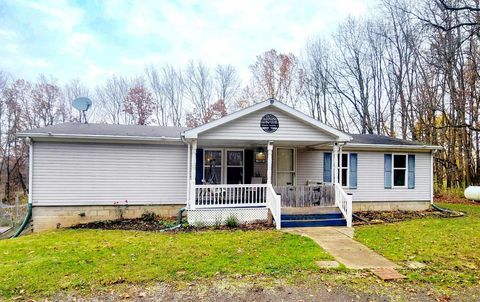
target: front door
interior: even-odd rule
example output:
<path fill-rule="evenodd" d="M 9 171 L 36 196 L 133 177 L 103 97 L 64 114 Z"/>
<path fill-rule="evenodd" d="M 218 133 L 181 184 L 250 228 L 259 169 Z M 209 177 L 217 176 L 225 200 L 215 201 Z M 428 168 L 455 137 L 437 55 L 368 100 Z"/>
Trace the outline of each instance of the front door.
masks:
<path fill-rule="evenodd" d="M 295 185 L 295 178 L 295 148 L 277 148 L 276 167 L 276 182 L 277 186 Z"/>
<path fill-rule="evenodd" d="M 226 149 L 226 172 L 227 184 L 244 184 L 244 149 Z"/>

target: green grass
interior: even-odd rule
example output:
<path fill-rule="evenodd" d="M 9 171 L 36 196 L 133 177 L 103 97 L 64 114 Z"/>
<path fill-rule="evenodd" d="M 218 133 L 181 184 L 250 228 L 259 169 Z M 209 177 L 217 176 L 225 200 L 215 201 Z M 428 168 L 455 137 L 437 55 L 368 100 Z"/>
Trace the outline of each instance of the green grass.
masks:
<path fill-rule="evenodd" d="M 318 271 L 314 261 L 332 258 L 308 238 L 275 231 L 215 231 L 171 234 L 128 231 L 72 230 L 70 229 L 27 236 L 16 239 L 0 241 L 0 295 L 7 298 L 21 294 L 30 297 L 47 296 L 61 290 L 94 290 L 115 284 L 156 281 L 176 281 L 225 276 L 225 277 L 243 275 L 283 277 L 299 273 Z"/>
<path fill-rule="evenodd" d="M 427 283 L 442 287 L 450 287 L 458 285 L 480 285 L 480 206 L 468 205 L 440 204 L 441 206 L 468 213 L 466 217 L 456 218 L 430 218 L 383 225 L 363 226 L 356 229 L 356 239 L 377 251 L 388 258 L 400 264 L 409 261 L 418 261 L 427 264 L 427 268 L 420 270 L 405 270 L 410 280 Z"/>

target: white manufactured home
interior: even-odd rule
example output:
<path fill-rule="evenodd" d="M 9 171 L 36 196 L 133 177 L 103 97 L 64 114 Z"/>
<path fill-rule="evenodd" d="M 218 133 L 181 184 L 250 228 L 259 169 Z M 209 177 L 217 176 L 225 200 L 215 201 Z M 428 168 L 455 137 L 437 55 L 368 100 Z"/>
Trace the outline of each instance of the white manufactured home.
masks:
<path fill-rule="evenodd" d="M 186 208 L 188 221 L 194 224 L 209 224 L 221 222 L 233 215 L 241 222 L 263 221 L 270 217 L 277 227 L 340 225 L 351 226 L 352 211 L 401 209 L 408 210 L 421 210 L 429 207 L 433 197 L 433 152 L 439 147 L 382 136 L 343 133 L 275 100 L 267 100 L 196 128 L 67 123 L 26 131 L 20 134 L 30 143 L 30 201 L 33 207 L 33 229 L 38 231 L 98 220 L 114 219 L 120 210 L 127 217 L 139 216 L 147 210 L 165 216 L 175 216 L 180 208 Z"/>

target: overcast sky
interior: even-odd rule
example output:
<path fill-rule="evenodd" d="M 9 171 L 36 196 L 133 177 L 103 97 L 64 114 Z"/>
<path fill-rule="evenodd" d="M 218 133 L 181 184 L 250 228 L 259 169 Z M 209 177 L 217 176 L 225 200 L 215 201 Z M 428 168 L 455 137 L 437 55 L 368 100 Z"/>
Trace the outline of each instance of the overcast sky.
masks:
<path fill-rule="evenodd" d="M 273 48 L 281 52 L 299 52 L 307 38 L 331 33 L 339 22 L 349 15 L 363 15 L 374 6 L 375 0 L 305 0 L 301 1 L 265 0 L 244 0 L 230 1 L 210 0 L 189 1 L 185 0 L 167 1 L 163 0 L 119 1 L 61 1 L 50 0 L 44 1 L 0 0 L 0 70 L 6 71 L 19 78 L 35 80 L 39 73 L 55 76 L 62 83 L 78 77 L 89 85 L 95 85 L 113 73 L 126 76 L 134 76 L 141 73 L 146 65 L 169 63 L 175 65 L 183 65 L 191 59 L 201 59 L 212 66 L 218 64 L 231 64 L 237 67 L 244 79 L 248 74 L 248 66 L 254 62 L 256 55 Z"/>

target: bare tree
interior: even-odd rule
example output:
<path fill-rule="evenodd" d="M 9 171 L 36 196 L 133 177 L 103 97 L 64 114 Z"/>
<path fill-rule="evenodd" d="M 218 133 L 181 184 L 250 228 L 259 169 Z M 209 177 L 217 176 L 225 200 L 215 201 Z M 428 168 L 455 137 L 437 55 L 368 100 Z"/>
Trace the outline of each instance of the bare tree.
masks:
<path fill-rule="evenodd" d="M 400 117 L 400 129 L 402 138 L 406 139 L 410 133 L 412 139 L 417 139 L 414 129 L 415 115 L 414 99 L 415 91 L 415 85 L 421 45 L 421 36 L 418 30 L 419 24 L 413 20 L 406 10 L 411 4 L 406 1 L 398 1 L 384 0 L 382 12 L 388 16 L 387 21 L 383 27 L 381 34 L 386 40 L 387 45 L 386 52 L 386 71 L 390 89 L 387 94 L 389 99 L 390 115 L 389 134 L 395 136 L 395 116 L 397 105 L 399 103 Z"/>
<path fill-rule="evenodd" d="M 297 58 L 293 53 L 287 54 L 279 53 L 273 49 L 258 56 L 255 63 L 250 66 L 252 77 L 252 83 L 253 87 L 256 91 L 258 101 L 262 101 L 269 98 L 274 98 L 289 104 L 294 108 L 298 103 L 300 94 L 301 94 L 304 77 Z"/>
<path fill-rule="evenodd" d="M 311 116 L 325 123 L 329 123 L 327 115 L 328 115 L 330 91 L 328 76 L 330 65 L 330 61 L 329 54 L 330 50 L 327 42 L 325 39 L 318 37 L 307 42 L 302 59 L 302 68 L 305 74 L 305 85 L 303 85 L 302 96 L 307 104 Z"/>
<path fill-rule="evenodd" d="M 419 7 L 397 7 L 419 19 L 425 25 L 446 32 L 453 31 L 458 29 L 465 28 L 472 32 L 470 34 L 479 36 L 480 22 L 479 16 L 480 10 L 480 2 L 476 0 L 434 0 L 430 1 L 423 1 Z M 445 16 L 455 16 L 454 19 Z"/>
<path fill-rule="evenodd" d="M 372 79 L 372 71 L 370 68 L 370 55 L 367 50 L 369 46 L 366 33 L 366 23 L 357 19 L 349 18 L 340 26 L 337 33 L 334 38 L 337 54 L 334 59 L 335 68 L 330 71 L 329 75 L 330 83 L 338 97 L 350 103 L 352 109 L 357 114 L 351 118 L 353 124 L 359 123 L 362 133 L 374 133 L 374 128 L 370 108 L 370 103 Z"/>
<path fill-rule="evenodd" d="M 4 201 L 11 201 L 12 197 L 12 191 L 16 189 L 16 184 L 20 184 L 25 195 L 28 191 L 21 167 L 25 165 L 26 152 L 25 144 L 16 137 L 16 133 L 25 128 L 22 112 L 22 107 L 20 101 L 28 96 L 30 86 L 25 84 L 27 82 L 19 80 L 14 82 L 9 86 L 4 87 L 2 95 L 3 105 L 2 116 L 3 128 L 2 147 L 3 153 L 0 171 L 5 173 L 4 184 Z"/>
<path fill-rule="evenodd" d="M 40 126 L 47 126 L 55 124 L 58 121 L 65 121 L 68 114 L 61 105 L 63 97 L 60 87 L 56 84 L 56 80 L 52 78 L 48 78 L 41 74 L 32 91 L 32 106 L 33 114 L 39 117 Z"/>
<path fill-rule="evenodd" d="M 127 123 L 131 124 L 142 125 L 147 125 L 151 123 L 151 117 L 154 111 L 155 105 L 151 94 L 145 86 L 138 82 L 134 87 L 130 88 L 128 92 L 127 97 L 123 105 L 124 109 L 123 110 L 127 115 L 128 113 Z"/>
<path fill-rule="evenodd" d="M 195 62 L 191 61 L 186 68 L 184 80 L 186 97 L 190 102 L 193 108 L 192 108 L 199 116 L 200 120 L 207 123 L 207 112 L 212 102 L 212 95 L 213 81 L 210 69 L 202 61 Z"/>
<path fill-rule="evenodd" d="M 77 116 L 79 113 L 72 107 L 72 103 L 76 98 L 83 97 L 90 97 L 90 91 L 88 87 L 82 83 L 80 79 L 76 78 L 77 79 L 73 79 L 66 84 L 63 89 L 63 95 L 64 97 L 62 105 L 69 114 L 71 120 L 77 121 L 81 120 Z M 95 110 L 97 107 L 94 100 L 92 106 L 87 113 L 87 120 L 90 120 L 95 114 Z"/>
<path fill-rule="evenodd" d="M 218 65 L 215 69 L 214 83 L 214 87 L 217 100 L 223 100 L 228 107 L 236 98 L 239 92 L 241 83 L 239 77 L 238 73 L 234 66 L 230 65 Z"/>
<path fill-rule="evenodd" d="M 185 92 L 184 81 L 181 70 L 177 69 L 170 65 L 165 65 L 162 69 L 161 81 L 162 93 L 168 105 L 168 112 L 171 121 L 174 126 L 181 126 L 183 117 L 183 100 Z"/>
<path fill-rule="evenodd" d="M 129 83 L 125 78 L 116 76 L 115 75 L 107 80 L 105 84 L 97 87 L 95 93 L 96 95 L 95 99 L 98 101 L 101 113 L 103 117 L 104 121 L 114 124 L 120 124 L 125 122 L 125 113 L 123 110 L 123 104 L 127 99 L 129 87 Z"/>
<path fill-rule="evenodd" d="M 149 87 L 153 94 L 153 100 L 155 104 L 155 111 L 156 121 L 159 125 L 164 126 L 168 125 L 168 117 L 169 113 L 167 100 L 165 98 L 161 81 L 161 77 L 158 71 L 153 65 L 149 67 L 145 68 L 145 73 L 148 81 Z"/>

